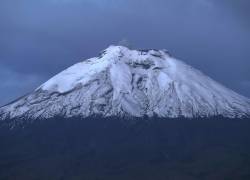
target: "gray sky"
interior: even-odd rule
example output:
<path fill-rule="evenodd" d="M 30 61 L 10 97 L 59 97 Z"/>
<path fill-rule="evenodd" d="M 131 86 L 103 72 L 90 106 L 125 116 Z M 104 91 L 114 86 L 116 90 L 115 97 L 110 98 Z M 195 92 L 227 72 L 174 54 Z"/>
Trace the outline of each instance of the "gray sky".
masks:
<path fill-rule="evenodd" d="M 219 82 L 241 94 L 250 97 L 250 0 L 244 0 L 35 0 L 0 0 L 0 106 L 31 91 L 49 78 L 72 64 L 94 56 L 111 44 L 115 44 L 123 39 L 127 39 L 134 48 L 151 48 L 168 49 L 176 57 L 201 70 L 208 75 Z"/>

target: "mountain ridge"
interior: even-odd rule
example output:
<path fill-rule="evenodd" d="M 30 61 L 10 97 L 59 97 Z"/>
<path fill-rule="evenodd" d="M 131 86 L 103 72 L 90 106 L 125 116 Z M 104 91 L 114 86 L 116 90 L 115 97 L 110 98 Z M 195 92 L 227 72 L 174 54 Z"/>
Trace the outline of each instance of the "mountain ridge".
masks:
<path fill-rule="evenodd" d="M 110 46 L 98 56 L 78 63 L 68 68 L 50 79 L 31 93 L 11 103 L 0 108 L 0 119 L 25 118 L 35 119 L 44 118 L 50 118 L 56 116 L 72 117 L 76 116 L 87 117 L 97 115 L 106 117 L 113 116 L 151 117 L 156 116 L 164 118 L 172 118 L 183 117 L 190 118 L 199 117 L 222 116 L 232 118 L 249 116 L 250 112 L 250 100 L 223 86 L 202 73 L 202 72 L 174 58 L 165 50 L 132 50 L 122 46 Z"/>

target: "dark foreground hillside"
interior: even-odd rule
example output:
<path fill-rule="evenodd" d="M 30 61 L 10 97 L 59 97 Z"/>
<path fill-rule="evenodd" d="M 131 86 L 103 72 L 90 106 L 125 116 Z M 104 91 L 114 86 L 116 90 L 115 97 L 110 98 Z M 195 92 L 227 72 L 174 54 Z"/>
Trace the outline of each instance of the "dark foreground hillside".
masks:
<path fill-rule="evenodd" d="M 131 120 L 105 119 L 91 118 L 82 120 L 72 119 L 62 119 L 58 118 L 35 123 L 22 129 L 6 130 L 3 126 L 0 132 L 0 180 L 106 180 L 209 180 L 250 180 L 250 120 L 231 120 L 218 118 L 202 120 L 189 120 L 185 119 L 167 120 L 157 119 Z"/>

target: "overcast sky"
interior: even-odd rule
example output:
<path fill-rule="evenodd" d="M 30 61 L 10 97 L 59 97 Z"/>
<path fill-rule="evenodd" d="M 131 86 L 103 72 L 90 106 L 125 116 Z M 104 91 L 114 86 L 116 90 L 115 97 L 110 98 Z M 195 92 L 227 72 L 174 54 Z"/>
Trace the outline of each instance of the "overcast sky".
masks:
<path fill-rule="evenodd" d="M 31 91 L 49 78 L 73 64 L 96 55 L 111 44 L 116 44 L 125 38 L 134 48 L 151 48 L 168 49 L 172 55 L 199 69 L 214 79 L 241 94 L 250 97 L 250 0 L 245 0 L 0 0 L 0 106 Z"/>

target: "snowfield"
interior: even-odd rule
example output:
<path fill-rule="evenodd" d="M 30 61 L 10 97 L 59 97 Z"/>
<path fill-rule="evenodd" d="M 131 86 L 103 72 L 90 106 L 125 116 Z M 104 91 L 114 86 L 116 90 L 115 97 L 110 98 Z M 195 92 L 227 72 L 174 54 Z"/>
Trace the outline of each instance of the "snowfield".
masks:
<path fill-rule="evenodd" d="M 150 117 L 154 116 L 171 118 L 180 117 L 185 117 L 189 118 L 196 117 L 222 116 L 232 118 L 250 116 L 250 100 L 238 94 L 216 82 L 204 74 L 181 61 L 176 59 L 171 56 L 164 50 L 131 50 L 125 47 L 119 46 L 110 46 L 97 57 L 92 58 L 76 64 L 63 71 L 50 79 L 30 94 L 6 106 L 0 108 L 0 120 L 23 117 L 32 119 L 43 118 L 50 118 L 56 116 L 72 117 L 77 116 L 86 117 L 94 115 L 98 115 L 106 117 L 111 116 L 117 116 L 121 117 L 126 116 L 141 117 L 146 116 Z"/>

